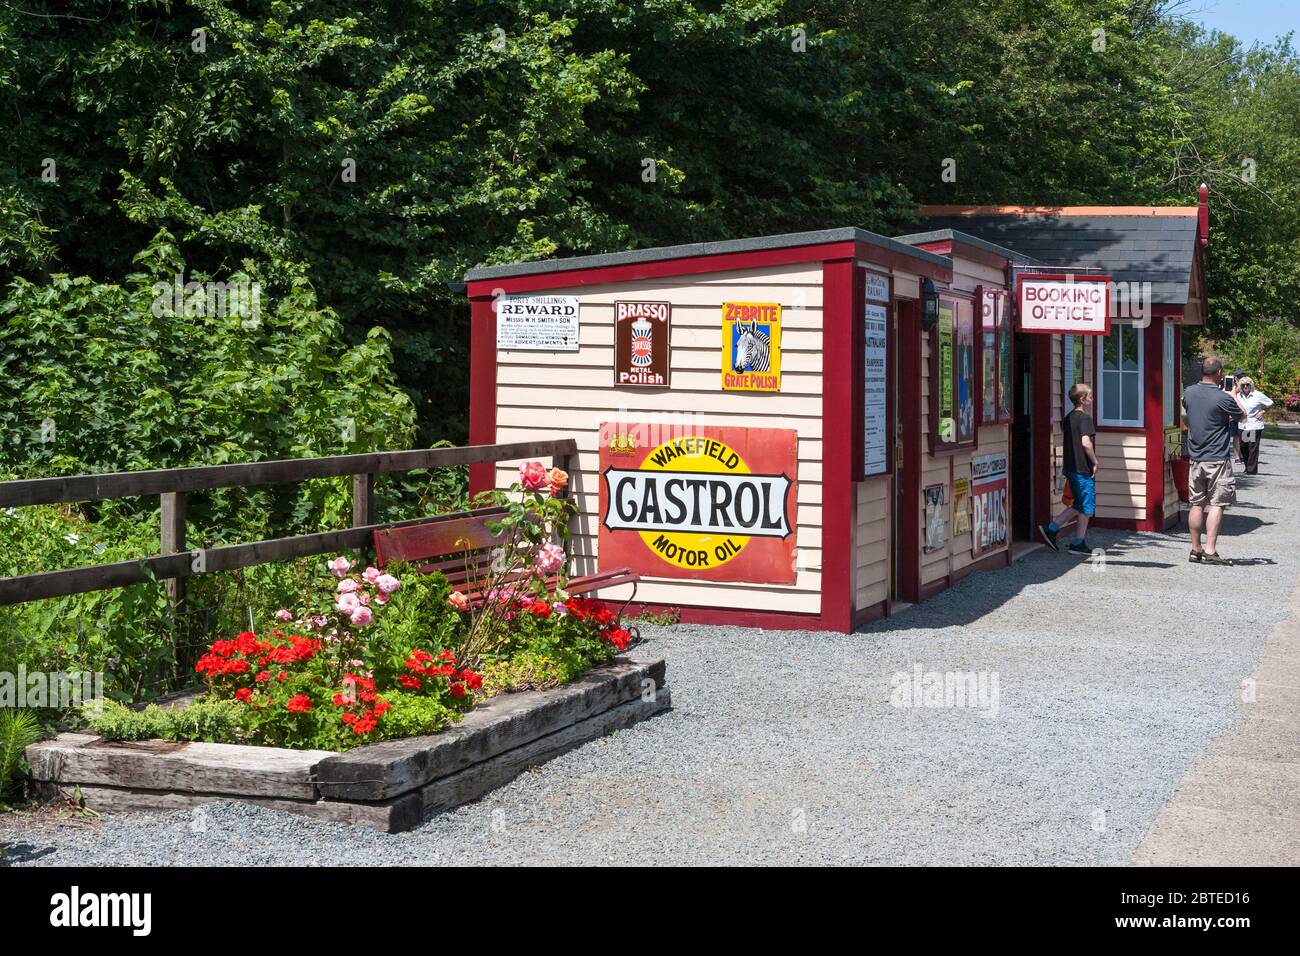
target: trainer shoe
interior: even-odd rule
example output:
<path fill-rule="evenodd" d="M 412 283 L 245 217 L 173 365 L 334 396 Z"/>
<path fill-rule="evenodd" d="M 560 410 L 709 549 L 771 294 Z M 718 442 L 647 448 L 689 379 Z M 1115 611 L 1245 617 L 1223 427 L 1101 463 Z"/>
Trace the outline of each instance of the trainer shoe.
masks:
<path fill-rule="evenodd" d="M 1085 557 L 1091 557 L 1093 551 L 1084 543 L 1077 544 L 1073 543 L 1067 549 L 1068 553 Z"/>
<path fill-rule="evenodd" d="M 1040 524 L 1038 527 L 1038 531 L 1043 540 L 1052 550 L 1059 551 L 1060 549 L 1055 535 L 1052 534 L 1046 525 Z"/>

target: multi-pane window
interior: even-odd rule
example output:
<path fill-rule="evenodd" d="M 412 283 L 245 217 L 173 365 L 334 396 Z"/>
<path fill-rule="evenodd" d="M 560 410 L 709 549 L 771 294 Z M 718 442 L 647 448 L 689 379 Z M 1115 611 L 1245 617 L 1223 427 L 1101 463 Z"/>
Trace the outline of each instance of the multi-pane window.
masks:
<path fill-rule="evenodd" d="M 1143 425 L 1143 368 L 1142 329 L 1129 324 L 1113 323 L 1111 333 L 1098 342 L 1098 424 L 1105 426 L 1124 426 L 1139 427 Z"/>

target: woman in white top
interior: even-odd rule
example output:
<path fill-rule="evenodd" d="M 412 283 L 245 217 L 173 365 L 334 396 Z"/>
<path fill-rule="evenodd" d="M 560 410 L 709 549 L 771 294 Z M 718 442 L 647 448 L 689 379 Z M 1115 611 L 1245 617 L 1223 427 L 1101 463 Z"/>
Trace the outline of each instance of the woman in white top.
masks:
<path fill-rule="evenodd" d="M 1255 389 L 1253 381 L 1250 377 L 1244 377 L 1239 380 L 1241 400 L 1246 409 L 1247 413 L 1240 426 L 1242 445 L 1242 452 L 1245 464 L 1245 474 L 1250 475 L 1257 474 L 1260 447 L 1264 422 L 1263 418 L 1264 410 L 1272 406 L 1273 402 L 1269 397 Z"/>

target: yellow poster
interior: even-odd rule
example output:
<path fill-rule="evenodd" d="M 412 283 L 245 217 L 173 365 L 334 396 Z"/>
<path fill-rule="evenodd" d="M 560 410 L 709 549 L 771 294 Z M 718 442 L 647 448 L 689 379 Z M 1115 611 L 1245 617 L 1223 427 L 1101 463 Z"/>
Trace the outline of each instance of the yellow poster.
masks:
<path fill-rule="evenodd" d="M 723 389 L 735 391 L 779 392 L 781 381 L 781 305 L 773 303 L 727 302 L 722 305 L 722 341 L 721 368 Z"/>
<path fill-rule="evenodd" d="M 970 496 L 970 479 L 963 478 L 954 480 L 953 487 L 953 534 L 961 534 L 971 530 L 969 506 Z"/>

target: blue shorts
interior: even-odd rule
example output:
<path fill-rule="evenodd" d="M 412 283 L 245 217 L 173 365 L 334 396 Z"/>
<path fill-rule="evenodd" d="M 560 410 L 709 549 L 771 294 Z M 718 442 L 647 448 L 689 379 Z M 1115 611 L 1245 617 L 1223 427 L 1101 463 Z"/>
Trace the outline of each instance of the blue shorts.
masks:
<path fill-rule="evenodd" d="M 1095 513 L 1095 504 L 1096 496 L 1094 479 L 1089 475 L 1072 472 L 1066 474 L 1073 502 L 1071 506 L 1080 514 L 1091 516 Z"/>

